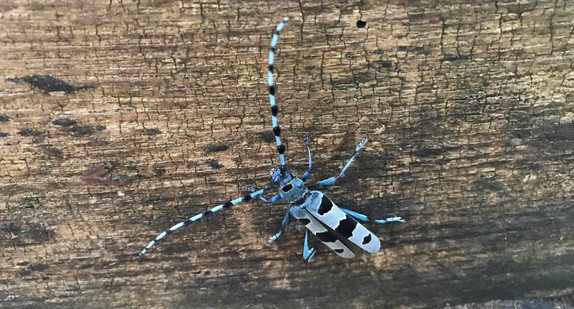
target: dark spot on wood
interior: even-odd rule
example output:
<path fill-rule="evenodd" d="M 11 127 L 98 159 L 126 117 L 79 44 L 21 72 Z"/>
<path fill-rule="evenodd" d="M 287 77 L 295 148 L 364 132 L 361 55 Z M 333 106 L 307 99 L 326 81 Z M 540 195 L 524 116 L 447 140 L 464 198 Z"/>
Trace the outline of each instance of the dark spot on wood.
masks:
<path fill-rule="evenodd" d="M 392 61 L 388 60 L 379 60 L 381 61 L 377 61 L 377 62 L 381 67 L 388 68 L 392 67 Z"/>
<path fill-rule="evenodd" d="M 304 69 L 307 70 L 311 70 L 315 69 L 316 66 L 312 65 L 308 66 L 305 66 Z"/>
<path fill-rule="evenodd" d="M 544 128 L 541 136 L 548 141 L 552 142 L 567 141 L 574 141 L 574 123 L 561 123 L 563 124 L 552 125 Z"/>
<path fill-rule="evenodd" d="M 6 132 L 0 132 L 0 137 L 6 137 L 10 135 Z"/>
<path fill-rule="evenodd" d="M 307 225 L 312 222 L 311 221 L 311 220 L 304 218 L 303 219 L 299 219 L 299 220 L 303 225 Z"/>
<path fill-rule="evenodd" d="M 369 235 L 365 236 L 362 242 L 363 245 L 365 245 L 369 243 L 371 243 L 369 242 L 373 239 L 372 238 L 370 233 Z"/>
<path fill-rule="evenodd" d="M 278 146 L 277 149 L 279 154 L 284 154 L 285 150 L 285 146 L 282 144 Z"/>
<path fill-rule="evenodd" d="M 333 242 L 335 242 L 339 239 L 331 232 L 330 232 L 326 231 L 328 232 L 324 232 L 318 233 L 316 234 L 317 238 L 324 242 L 328 243 Z"/>
<path fill-rule="evenodd" d="M 399 46 L 397 49 L 398 52 L 423 52 L 425 51 L 425 47 L 423 46 Z"/>
<path fill-rule="evenodd" d="M 45 270 L 49 268 L 48 264 L 42 263 L 31 263 L 27 265 L 28 269 L 29 269 L 32 271 L 41 271 Z"/>
<path fill-rule="evenodd" d="M 97 125 L 95 128 L 96 131 L 103 131 L 107 129 L 106 126 L 102 125 Z"/>
<path fill-rule="evenodd" d="M 505 188 L 504 187 L 502 183 L 494 179 L 486 178 L 482 178 L 481 176 L 481 178 L 477 180 L 472 183 L 472 190 L 480 192 L 489 191 L 501 191 Z"/>
<path fill-rule="evenodd" d="M 119 164 L 109 161 L 106 161 L 93 164 L 85 169 L 79 176 L 80 180 L 93 184 L 104 185 L 108 184 L 111 185 L 119 185 L 127 183 L 137 178 L 137 176 L 133 177 L 128 175 L 122 174 L 111 175 L 111 171 Z"/>
<path fill-rule="evenodd" d="M 97 139 L 92 139 L 86 144 L 89 146 L 105 146 L 109 144 L 110 143 L 106 140 L 102 139 L 99 139 L 95 138 Z"/>
<path fill-rule="evenodd" d="M 457 54 L 445 54 L 443 60 L 446 61 L 452 61 L 457 60 L 461 57 Z"/>
<path fill-rule="evenodd" d="M 323 195 L 320 206 L 318 210 L 318 214 L 320 215 L 324 215 L 330 211 L 332 209 L 333 205 L 332 201 L 327 197 L 324 195 Z"/>
<path fill-rule="evenodd" d="M 152 136 L 156 135 L 161 134 L 161 131 L 157 129 L 153 128 L 149 129 L 145 129 L 141 132 L 145 135 Z"/>
<path fill-rule="evenodd" d="M 52 124 L 65 127 L 75 125 L 77 124 L 77 121 L 73 119 L 67 118 L 60 118 L 53 121 Z"/>
<path fill-rule="evenodd" d="M 373 51 L 370 53 L 375 54 L 381 54 L 385 53 L 385 50 L 379 49 Z"/>
<path fill-rule="evenodd" d="M 162 167 L 157 167 L 157 166 L 153 168 L 153 171 L 156 176 L 162 176 L 164 173 L 165 175 L 166 169 Z"/>
<path fill-rule="evenodd" d="M 42 205 L 39 198 L 35 196 L 27 196 L 29 197 L 24 197 L 20 199 L 18 207 L 19 206 L 20 207 L 32 209 L 37 208 L 42 206 Z"/>
<path fill-rule="evenodd" d="M 5 122 L 9 121 L 10 118 L 6 115 L 0 114 L 0 122 Z"/>
<path fill-rule="evenodd" d="M 346 218 L 340 221 L 338 226 L 335 229 L 338 233 L 347 238 L 351 237 L 354 230 L 357 225 L 357 222 L 353 219 L 347 215 L 346 214 Z"/>
<path fill-rule="evenodd" d="M 22 129 L 20 129 L 19 134 L 22 136 L 39 136 L 41 134 L 40 131 L 34 129 L 30 129 L 24 128 Z"/>
<path fill-rule="evenodd" d="M 223 165 L 219 163 L 216 159 L 208 159 L 207 162 L 213 169 L 220 169 L 224 167 Z"/>
<path fill-rule="evenodd" d="M 62 152 L 59 148 L 49 145 L 44 145 L 46 146 L 41 146 L 42 152 L 47 155 L 57 157 L 62 157 Z"/>
<path fill-rule="evenodd" d="M 358 20 L 356 23 L 357 28 L 364 28 L 366 25 L 368 23 L 362 20 Z"/>
<path fill-rule="evenodd" d="M 96 130 L 93 126 L 89 125 L 75 125 L 71 128 L 70 132 L 74 135 L 82 136 L 85 135 L 89 135 L 95 132 Z"/>
<path fill-rule="evenodd" d="M 435 157 L 441 154 L 444 151 L 440 148 L 435 148 L 428 146 L 423 146 L 419 148 L 412 152 L 413 155 L 420 157 Z"/>
<path fill-rule="evenodd" d="M 265 142 L 269 143 L 276 140 L 274 134 L 268 133 L 263 133 L 259 136 L 259 140 L 263 140 Z"/>
<path fill-rule="evenodd" d="M 229 148 L 227 145 L 219 143 L 220 144 L 209 144 L 204 147 L 204 151 L 207 152 L 211 153 L 214 152 L 219 152 L 228 150 Z"/>
<path fill-rule="evenodd" d="M 6 81 L 18 83 L 24 82 L 40 90 L 45 93 L 53 92 L 62 91 L 66 93 L 72 93 L 79 90 L 85 90 L 83 89 L 93 88 L 93 86 L 85 86 L 75 87 L 63 80 L 49 75 L 32 75 L 30 76 L 25 76 L 18 78 L 10 78 L 6 79 Z"/>
<path fill-rule="evenodd" d="M 354 54 L 352 52 L 348 52 L 346 53 L 345 53 L 344 57 L 347 58 L 352 58 Z"/>
<path fill-rule="evenodd" d="M 24 226 L 17 225 L 11 222 L 7 228 L 7 230 L 14 236 L 10 241 L 13 245 L 20 246 L 37 245 L 42 243 L 51 239 L 55 236 L 55 232 L 53 229 L 47 228 L 41 223 L 32 223 L 28 225 Z"/>

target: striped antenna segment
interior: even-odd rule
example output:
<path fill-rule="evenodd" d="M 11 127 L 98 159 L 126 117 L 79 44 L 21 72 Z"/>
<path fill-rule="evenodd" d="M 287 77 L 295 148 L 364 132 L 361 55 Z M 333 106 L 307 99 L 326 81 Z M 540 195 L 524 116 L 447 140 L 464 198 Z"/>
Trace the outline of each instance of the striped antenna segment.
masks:
<path fill-rule="evenodd" d="M 269 67 L 268 72 L 268 77 L 269 97 L 271 110 L 272 114 L 272 118 L 273 132 L 275 136 L 277 147 L 281 162 L 282 166 L 285 166 L 285 161 L 284 157 L 285 147 L 281 142 L 280 137 L 281 130 L 277 122 L 278 107 L 275 103 L 275 96 L 276 88 L 273 79 L 273 73 L 274 67 L 273 67 L 276 48 L 277 43 L 279 38 L 279 33 L 289 19 L 289 17 L 284 17 L 282 21 L 278 24 L 272 36 L 269 54 L 269 59 L 268 63 Z"/>
<path fill-rule="evenodd" d="M 227 202 L 210 209 L 203 213 L 194 216 L 173 226 L 167 230 L 161 233 L 144 248 L 140 253 L 140 256 L 144 254 L 153 246 L 160 240 L 164 238 L 166 235 L 171 233 L 182 227 L 187 226 L 196 221 L 202 218 L 210 217 L 213 213 L 222 209 L 229 209 L 234 205 L 240 202 L 248 202 L 254 197 L 263 193 L 263 188 L 250 194 L 245 195 L 241 197 Z"/>

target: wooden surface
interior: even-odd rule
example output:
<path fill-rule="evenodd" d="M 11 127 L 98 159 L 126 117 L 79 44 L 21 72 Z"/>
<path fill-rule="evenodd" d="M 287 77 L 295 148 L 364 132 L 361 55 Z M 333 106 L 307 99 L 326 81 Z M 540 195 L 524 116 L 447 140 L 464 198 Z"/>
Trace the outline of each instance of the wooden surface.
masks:
<path fill-rule="evenodd" d="M 574 3 L 570 1 L 429 1 L 281 2 L 99 1 L 56 0 L 36 1 L 1 1 L 0 7 L 0 307 L 231 308 L 353 308 L 475 306 L 571 306 L 574 301 L 574 159 Z M 347 261 L 316 244 L 319 252 L 309 265 L 302 261 L 303 228 L 294 221 L 273 246 L 265 243 L 278 229 L 288 204 L 268 205 L 258 201 L 240 205 L 168 236 L 141 259 L 137 254 L 155 235 L 177 222 L 242 194 L 241 187 L 263 187 L 269 180 L 268 170 L 278 158 L 272 142 L 266 82 L 268 44 L 273 28 L 284 15 L 293 17 L 281 34 L 277 59 L 279 120 L 287 147 L 286 158 L 292 171 L 302 173 L 307 165 L 302 133 L 309 131 L 313 156 L 312 182 L 337 174 L 358 142 L 367 135 L 370 140 L 342 180 L 324 191 L 340 205 L 379 218 L 396 215 L 406 217 L 407 224 L 366 225 L 383 240 L 382 252 Z M 70 84 L 65 88 L 45 88 L 55 77 Z M 23 78 L 33 76 L 44 82 L 32 87 Z M 367 22 L 364 28 L 357 28 L 358 19 Z"/>

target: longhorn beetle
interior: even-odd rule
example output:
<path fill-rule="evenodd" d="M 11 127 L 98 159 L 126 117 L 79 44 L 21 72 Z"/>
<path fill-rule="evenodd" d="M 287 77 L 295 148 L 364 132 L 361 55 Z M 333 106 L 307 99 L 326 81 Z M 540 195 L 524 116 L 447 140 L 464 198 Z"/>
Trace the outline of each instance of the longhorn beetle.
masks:
<path fill-rule="evenodd" d="M 310 231 L 324 244 L 340 256 L 346 258 L 351 258 L 355 256 L 354 252 L 348 247 L 349 241 L 366 251 L 372 253 L 380 251 L 380 241 L 376 236 L 357 221 L 372 221 L 376 223 L 397 222 L 405 222 L 401 217 L 394 217 L 378 220 L 371 220 L 366 216 L 350 210 L 339 207 L 320 191 L 313 191 L 308 188 L 331 185 L 340 178 L 351 164 L 360 149 L 364 146 L 368 139 L 366 138 L 357 146 L 351 157 L 338 175 L 323 180 L 306 187 L 304 183 L 309 177 L 312 164 L 307 132 L 303 135 L 308 157 L 308 169 L 301 178 L 295 177 L 286 169 L 284 155 L 285 147 L 281 142 L 280 136 L 281 130 L 277 122 L 278 107 L 275 103 L 275 95 L 276 89 L 273 79 L 274 59 L 280 32 L 290 18 L 285 17 L 276 27 L 271 39 L 268 64 L 268 79 L 269 97 L 272 116 L 272 124 L 281 164 L 280 166 L 274 165 L 270 172 L 271 180 L 264 188 L 258 190 L 247 188 L 243 189 L 252 192 L 236 199 L 226 202 L 179 223 L 162 232 L 143 249 L 140 254 L 144 254 L 157 242 L 169 234 L 202 218 L 208 217 L 217 211 L 230 208 L 234 205 L 241 202 L 248 202 L 256 196 L 264 202 L 271 203 L 284 199 L 290 202 L 291 206 L 284 218 L 279 232 L 270 238 L 269 242 L 275 241 L 282 233 L 288 224 L 290 215 L 302 222 L 306 228 L 303 252 L 303 259 L 308 262 L 315 255 L 315 248 L 309 248 L 308 241 L 308 232 Z M 268 200 L 260 195 L 270 188 L 279 188 L 279 192 Z"/>

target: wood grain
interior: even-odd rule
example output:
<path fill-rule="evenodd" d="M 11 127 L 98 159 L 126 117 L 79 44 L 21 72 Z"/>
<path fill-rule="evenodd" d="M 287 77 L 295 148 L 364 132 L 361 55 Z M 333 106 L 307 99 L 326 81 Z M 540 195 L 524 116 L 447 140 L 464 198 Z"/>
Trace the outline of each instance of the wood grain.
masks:
<path fill-rule="evenodd" d="M 574 4 L 570 1 L 393 1 L 249 2 L 11 0 L 0 3 L 0 307 L 229 308 L 368 308 L 468 306 L 573 306 L 574 276 L 574 118 Z M 303 228 L 294 222 L 272 246 L 265 241 L 277 231 L 288 204 L 267 205 L 253 200 L 168 236 L 143 257 L 136 255 L 151 239 L 171 225 L 242 194 L 241 187 L 263 187 L 269 180 L 268 170 L 278 159 L 270 139 L 271 129 L 266 82 L 268 45 L 275 24 L 288 14 L 292 19 L 282 32 L 276 60 L 279 116 L 287 149 L 286 159 L 291 170 L 301 174 L 307 165 L 302 133 L 309 132 L 313 158 L 312 181 L 336 175 L 362 137 L 371 139 L 342 180 L 324 191 L 339 205 L 379 218 L 396 215 L 406 217 L 407 224 L 367 225 L 384 243 L 380 253 L 351 260 L 341 259 L 323 247 L 309 265 L 301 260 Z M 60 90 L 24 81 L 26 76 L 48 83 L 61 79 Z M 367 23 L 357 28 L 358 19 Z"/>

